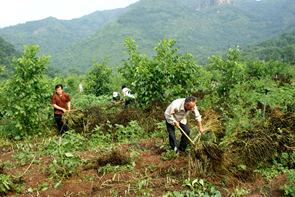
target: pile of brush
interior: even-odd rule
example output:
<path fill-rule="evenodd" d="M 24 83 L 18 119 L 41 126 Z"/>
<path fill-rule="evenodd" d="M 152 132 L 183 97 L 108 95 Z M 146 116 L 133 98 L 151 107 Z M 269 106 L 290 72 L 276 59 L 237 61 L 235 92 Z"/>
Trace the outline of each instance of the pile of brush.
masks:
<path fill-rule="evenodd" d="M 263 161 L 283 152 L 293 153 L 295 146 L 295 140 L 294 136 L 295 122 L 295 114 L 287 112 L 284 113 L 276 109 L 271 111 L 270 116 L 266 124 L 261 123 L 253 126 L 256 129 L 240 131 L 235 131 L 234 136 L 228 137 L 221 142 L 217 142 L 216 135 L 222 126 L 222 120 L 212 116 L 204 120 L 204 128 L 207 132 L 202 136 L 200 133 L 193 141 L 195 144 L 190 153 L 189 162 L 190 175 L 192 176 L 205 177 L 209 171 L 221 175 L 227 175 L 244 181 L 253 179 L 253 171 L 256 165 Z"/>

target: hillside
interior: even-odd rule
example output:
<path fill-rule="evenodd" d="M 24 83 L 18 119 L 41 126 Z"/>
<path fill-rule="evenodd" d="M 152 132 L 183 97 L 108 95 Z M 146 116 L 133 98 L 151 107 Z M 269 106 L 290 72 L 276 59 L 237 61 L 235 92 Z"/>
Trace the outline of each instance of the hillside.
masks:
<path fill-rule="evenodd" d="M 17 50 L 23 51 L 23 45 L 32 44 L 37 44 L 41 47 L 40 52 L 41 55 L 45 54 L 46 55 L 60 52 L 70 46 L 74 43 L 79 41 L 84 38 L 92 34 L 109 23 L 114 20 L 120 15 L 124 13 L 126 9 L 115 9 L 113 10 L 101 11 L 97 11 L 83 17 L 71 20 L 59 20 L 53 17 L 49 17 L 45 19 L 37 21 L 31 21 L 26 23 L 8 27 L 0 29 L 0 34 L 3 38 L 11 43 L 15 46 Z"/>
<path fill-rule="evenodd" d="M 139 47 L 139 51 L 144 52 L 148 55 L 154 55 L 154 47 L 159 39 L 172 37 L 177 40 L 177 46 L 181 48 L 180 53 L 188 52 L 194 55 L 194 59 L 199 59 L 201 64 L 206 64 L 208 56 L 214 54 L 222 54 L 231 47 L 244 46 L 278 36 L 284 31 L 293 32 L 295 23 L 294 0 L 271 0 L 258 2 L 253 0 L 164 0 L 160 1 L 142 0 L 126 8 L 99 12 L 98 12 L 73 20 L 58 20 L 52 17 L 39 21 L 28 22 L 20 25 L 0 29 L 0 34 L 8 41 L 15 45 L 17 49 L 22 51 L 22 45 L 33 43 L 41 47 L 40 54 L 50 54 L 52 65 L 66 71 L 70 68 L 77 68 L 85 72 L 92 67 L 93 59 L 101 61 L 106 55 L 110 56 L 109 65 L 115 68 L 117 64 L 121 65 L 121 59 L 127 58 L 122 51 L 124 47 L 124 42 L 127 36 L 134 38 Z"/>
<path fill-rule="evenodd" d="M 242 55 L 245 59 L 251 59 L 249 60 L 259 59 L 263 60 L 268 61 L 271 59 L 276 60 L 282 60 L 286 63 L 290 63 L 291 65 L 295 65 L 295 31 L 289 34 L 285 33 L 281 34 L 282 35 L 278 38 L 274 38 L 263 41 L 244 47 Z"/>
<path fill-rule="evenodd" d="M 121 50 L 124 49 L 124 42 L 127 36 L 134 38 L 136 42 L 139 46 L 139 50 L 149 55 L 153 55 L 153 49 L 158 40 L 168 36 L 177 39 L 177 46 L 181 48 L 180 53 L 188 52 L 194 55 L 195 59 L 200 59 L 203 64 L 207 59 L 208 55 L 219 54 L 231 47 L 235 47 L 238 45 L 244 45 L 257 42 L 271 37 L 282 31 L 290 22 L 281 25 L 279 21 L 271 21 L 261 16 L 257 13 L 248 11 L 236 5 L 234 1 L 229 1 L 225 2 L 219 1 L 211 1 L 211 4 L 205 1 L 194 1 L 190 0 L 184 1 L 173 0 L 157 1 L 141 0 L 128 12 L 122 15 L 115 21 L 61 53 L 52 58 L 53 65 L 61 65 L 65 68 L 75 66 L 84 69 L 90 68 L 92 64 L 92 59 L 102 60 L 103 56 L 110 55 L 109 65 L 114 67 L 116 64 L 120 64 L 120 60 L 125 57 Z M 290 10 L 289 20 L 294 20 L 295 16 Z M 254 6 L 252 1 L 248 6 Z M 272 3 L 267 5 L 276 7 Z M 286 0 L 284 4 L 289 3 Z"/>
<path fill-rule="evenodd" d="M 5 69 L 1 75 L 0 73 L 0 80 L 6 79 L 10 77 L 12 74 L 13 69 L 11 65 L 11 61 L 13 57 L 13 56 L 20 57 L 20 52 L 16 51 L 16 50 L 12 44 L 6 41 L 0 36 L 0 66 L 5 66 Z"/>

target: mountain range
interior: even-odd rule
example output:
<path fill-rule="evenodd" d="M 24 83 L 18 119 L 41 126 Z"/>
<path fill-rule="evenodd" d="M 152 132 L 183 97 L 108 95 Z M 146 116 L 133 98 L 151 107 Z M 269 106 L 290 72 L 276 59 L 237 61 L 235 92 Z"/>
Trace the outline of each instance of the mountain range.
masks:
<path fill-rule="evenodd" d="M 230 48 L 234 48 L 238 45 L 244 46 L 281 35 L 282 32 L 291 32 L 295 30 L 295 0 L 263 0 L 259 1 L 251 0 L 141 0 L 125 8 L 103 11 L 97 11 L 83 17 L 71 20 L 61 20 L 51 17 L 38 21 L 33 21 L 0 29 L 0 35 L 7 41 L 13 44 L 17 50 L 23 51 L 23 45 L 34 43 L 41 47 L 40 54 L 51 55 L 52 66 L 67 72 L 71 68 L 78 68 L 83 71 L 87 71 L 92 67 L 93 59 L 100 61 L 109 54 L 109 66 L 115 67 L 122 64 L 120 60 L 128 58 L 123 52 L 125 40 L 127 36 L 135 39 L 139 51 L 151 56 L 155 54 L 154 47 L 161 38 L 173 38 L 177 40 L 177 47 L 180 47 L 180 53 L 188 52 L 194 55 L 194 58 L 200 60 L 199 64 L 206 64 L 208 56 L 222 54 Z"/>

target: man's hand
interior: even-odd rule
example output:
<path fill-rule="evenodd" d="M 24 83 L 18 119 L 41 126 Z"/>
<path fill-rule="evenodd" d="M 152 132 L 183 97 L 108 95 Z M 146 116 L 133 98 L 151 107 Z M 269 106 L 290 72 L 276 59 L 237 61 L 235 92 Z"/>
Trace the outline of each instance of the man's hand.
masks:
<path fill-rule="evenodd" d="M 205 131 L 203 128 L 199 128 L 199 131 L 203 134 Z"/>
<path fill-rule="evenodd" d="M 62 111 L 65 113 L 67 110 L 63 108 L 62 107 Z"/>
<path fill-rule="evenodd" d="M 174 122 L 174 124 L 178 129 L 180 127 L 179 122 Z"/>
<path fill-rule="evenodd" d="M 203 134 L 205 130 L 203 129 L 201 121 L 197 121 L 199 129 L 199 131 Z"/>

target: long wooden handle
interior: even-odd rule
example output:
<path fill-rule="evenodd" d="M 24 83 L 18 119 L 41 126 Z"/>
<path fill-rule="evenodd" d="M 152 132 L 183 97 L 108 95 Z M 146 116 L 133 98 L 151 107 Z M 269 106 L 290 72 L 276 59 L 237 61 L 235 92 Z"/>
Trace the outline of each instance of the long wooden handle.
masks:
<path fill-rule="evenodd" d="M 194 146 L 195 144 L 187 134 L 183 131 L 181 127 L 178 128 L 182 131 L 182 132 L 189 140 Z"/>

